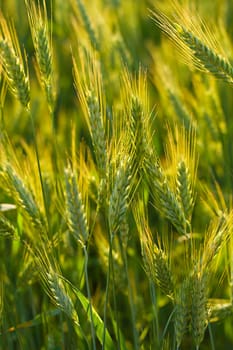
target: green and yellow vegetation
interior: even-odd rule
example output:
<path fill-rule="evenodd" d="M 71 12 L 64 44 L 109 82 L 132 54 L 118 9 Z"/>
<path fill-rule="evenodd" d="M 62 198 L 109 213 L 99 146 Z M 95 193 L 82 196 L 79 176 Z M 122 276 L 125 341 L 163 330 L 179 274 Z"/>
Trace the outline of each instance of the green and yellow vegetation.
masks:
<path fill-rule="evenodd" d="M 164 0 L 93 0 L 1 0 L 0 5 L 0 310 L 0 350 L 24 349 L 61 350 L 67 349 L 138 350 L 233 349 L 233 214 L 232 203 L 233 181 L 233 104 L 232 94 L 233 72 L 233 28 L 231 18 L 233 3 L 229 0 Z"/>

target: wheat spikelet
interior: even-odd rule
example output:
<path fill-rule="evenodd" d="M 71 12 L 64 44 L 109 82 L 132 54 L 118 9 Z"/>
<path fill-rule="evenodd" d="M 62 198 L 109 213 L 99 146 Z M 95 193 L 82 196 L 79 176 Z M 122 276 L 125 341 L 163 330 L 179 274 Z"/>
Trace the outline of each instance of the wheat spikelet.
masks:
<path fill-rule="evenodd" d="M 173 18 L 166 16 L 163 12 L 158 9 L 154 12 L 152 12 L 152 17 L 160 28 L 169 36 L 176 45 L 183 56 L 183 57 L 188 64 L 194 64 L 194 66 L 203 71 L 211 73 L 216 77 L 232 84 L 233 82 L 233 67 L 220 51 L 223 51 L 219 44 L 215 39 L 214 35 L 210 31 L 202 21 L 198 18 L 189 10 L 182 9 L 178 4 L 174 3 L 172 7 L 174 11 Z"/>
<path fill-rule="evenodd" d="M 0 40 L 0 51 L 1 59 L 5 74 L 6 74 L 7 80 L 11 90 L 16 97 L 21 103 L 24 107 L 28 107 L 30 100 L 30 91 L 29 87 L 28 78 L 25 73 L 23 67 L 20 62 L 14 51 L 6 40 Z"/>
<path fill-rule="evenodd" d="M 153 242 L 152 234 L 149 228 L 148 223 L 145 217 L 145 212 L 143 206 L 139 205 L 139 206 L 135 208 L 134 214 L 140 236 L 141 246 L 142 255 L 146 273 L 147 273 L 149 279 L 155 283 L 160 288 L 162 292 L 170 298 L 173 299 L 174 295 L 174 288 L 173 275 L 171 269 L 171 263 L 169 257 L 169 252 L 167 248 L 165 249 L 161 247 L 161 243 L 158 237 L 158 243 Z"/>
<path fill-rule="evenodd" d="M 109 226 L 111 234 L 114 234 L 119 227 L 122 223 L 125 216 L 128 204 L 127 202 L 129 194 L 129 190 L 130 168 L 130 159 L 122 161 L 118 168 L 115 178 L 111 195 L 109 201 L 109 207 L 108 216 Z"/>
<path fill-rule="evenodd" d="M 84 113 L 91 137 L 97 164 L 100 171 L 101 178 L 106 178 L 108 173 L 108 161 L 107 142 L 105 132 L 105 107 L 102 83 L 102 77 L 100 69 L 100 63 L 94 55 L 83 56 L 83 52 L 80 51 L 80 57 L 79 62 L 81 66 L 80 69 L 73 57 L 75 87 Z"/>
<path fill-rule="evenodd" d="M 159 201 L 159 206 L 161 203 L 161 210 L 164 214 L 167 219 L 175 226 L 179 233 L 184 234 L 186 233 L 186 229 L 187 223 L 186 221 L 184 212 L 174 193 L 170 188 L 167 182 L 168 181 L 166 181 L 161 184 L 161 197 Z"/>
<path fill-rule="evenodd" d="M 36 6 L 36 4 L 30 0 L 25 0 L 26 4 L 30 27 L 34 46 L 39 74 L 40 80 L 45 91 L 48 104 L 51 111 L 53 111 L 54 107 L 54 101 L 55 95 L 53 83 L 52 78 L 53 68 L 51 44 L 51 40 L 49 34 L 47 14 L 45 1 L 43 1 L 42 6 Z"/>
<path fill-rule="evenodd" d="M 191 326 L 193 338 L 197 349 L 198 349 L 204 337 L 205 330 L 207 326 L 208 322 L 208 315 L 207 298 L 207 294 L 208 284 L 207 277 L 205 273 L 201 274 L 194 273 L 192 277 L 191 286 L 191 297 L 192 301 L 191 318 Z"/>
<path fill-rule="evenodd" d="M 17 37 L 15 30 L 13 26 L 8 26 L 7 22 L 0 12 L 0 25 L 1 29 L 0 48 L 0 57 L 4 72 L 9 86 L 12 92 L 24 107 L 28 108 L 30 101 L 30 90 L 28 74 L 25 71 L 23 60 L 21 54 Z"/>
<path fill-rule="evenodd" d="M 88 228 L 86 216 L 79 191 L 78 190 L 78 186 L 76 177 L 73 171 L 69 167 L 65 171 L 65 187 L 66 207 L 68 226 L 71 232 L 77 240 L 83 245 L 85 245 L 88 239 Z"/>
<path fill-rule="evenodd" d="M 46 283 L 48 287 L 48 293 L 51 298 L 55 304 L 56 305 L 71 319 L 73 320 L 76 325 L 79 325 L 78 315 L 77 314 L 74 307 L 73 303 L 64 286 L 61 277 L 52 270 L 50 270 L 46 273 L 45 280 L 46 278 Z"/>
<path fill-rule="evenodd" d="M 135 151 L 135 161 L 137 165 L 136 165 L 139 169 L 142 167 L 145 154 L 147 153 L 148 141 L 147 139 L 146 141 L 146 126 L 144 120 L 145 119 L 142 105 L 139 100 L 137 96 L 132 96 L 132 105 L 131 110 L 132 122 L 130 130 L 131 130 L 132 136 L 131 134 L 133 141 L 134 139 Z"/>
<path fill-rule="evenodd" d="M 233 307 L 232 303 L 227 300 L 217 299 L 218 300 L 213 299 L 209 299 L 208 302 L 209 318 L 210 322 L 220 322 L 233 315 Z"/>
<path fill-rule="evenodd" d="M 157 284 L 161 290 L 164 294 L 171 298 L 173 298 L 174 288 L 171 272 L 168 260 L 168 257 L 165 252 L 155 244 L 153 245 L 152 256 L 152 270 L 151 272 L 152 280 L 157 283 Z M 148 251 L 144 253 L 147 255 Z M 148 261 L 146 265 L 148 266 Z M 145 258 L 144 256 L 144 260 L 145 262 Z"/>
<path fill-rule="evenodd" d="M 190 220 L 194 204 L 194 200 L 192 190 L 192 185 L 190 179 L 190 175 L 189 170 L 186 165 L 184 161 L 180 161 L 178 164 L 177 171 L 177 183 L 178 197 L 184 211 L 185 216 L 187 220 Z"/>
<path fill-rule="evenodd" d="M 175 193 L 171 189 L 168 183 L 168 181 L 159 163 L 158 159 L 155 160 L 153 155 L 150 161 L 147 160 L 146 169 L 148 170 L 150 187 L 155 200 L 155 205 L 158 210 L 175 226 L 178 232 L 182 235 L 186 233 L 186 224 L 187 224 L 184 212 L 178 200 L 177 199 Z"/>
<path fill-rule="evenodd" d="M 190 49 L 197 60 L 196 63 L 197 66 L 203 68 L 207 71 L 211 73 L 217 78 L 224 80 L 227 82 L 233 83 L 233 68 L 231 64 L 223 57 L 215 52 L 209 47 L 206 45 L 198 38 L 191 32 L 178 24 L 174 24 L 178 34 L 183 41 Z"/>
<path fill-rule="evenodd" d="M 228 242 L 232 231 L 232 212 L 228 213 L 230 214 L 224 213 L 219 217 L 212 220 L 207 231 L 204 246 L 202 258 L 202 266 L 207 270 L 211 269 L 216 263 L 216 258 L 224 245 Z"/>
<path fill-rule="evenodd" d="M 16 200 L 19 207 L 24 209 L 27 214 L 28 219 L 37 230 L 43 235 L 47 233 L 47 228 L 46 219 L 34 197 L 32 191 L 29 189 L 21 178 L 12 167 L 10 164 L 6 164 L 1 173 L 1 175 L 9 191 L 13 191 L 13 195 Z"/>
<path fill-rule="evenodd" d="M 179 348 L 181 344 L 183 338 L 188 329 L 191 313 L 190 289 L 190 282 L 189 278 L 186 278 L 179 287 L 176 293 L 175 300 L 175 310 L 174 325 L 177 347 L 178 348 Z"/>
<path fill-rule="evenodd" d="M 39 274 L 43 286 L 45 291 L 55 305 L 61 309 L 76 325 L 79 325 L 79 321 L 77 313 L 68 291 L 65 287 L 64 279 L 61 274 L 58 273 L 59 269 L 52 250 L 42 244 L 41 244 L 39 248 L 38 245 L 32 249 L 31 247 L 27 246 L 29 252 L 33 259 L 35 265 Z"/>
<path fill-rule="evenodd" d="M 104 128 L 100 110 L 99 103 L 97 98 L 93 92 L 88 92 L 86 97 L 87 101 L 91 130 L 92 141 L 96 157 L 97 163 L 100 169 L 101 173 L 102 174 L 106 173 L 107 164 L 106 141 Z"/>
<path fill-rule="evenodd" d="M 100 50 L 100 45 L 99 41 L 96 36 L 96 34 L 93 28 L 89 17 L 84 4 L 82 0 L 77 0 L 76 3 L 78 7 L 81 17 L 85 27 L 85 29 L 89 37 L 91 43 L 94 49 L 99 50 Z"/>
<path fill-rule="evenodd" d="M 147 85 L 146 76 L 147 78 L 146 72 L 140 67 L 136 76 L 132 76 L 126 69 L 123 73 L 122 99 L 124 102 L 124 110 L 123 114 L 124 118 L 122 121 L 122 125 L 120 129 L 120 138 L 125 131 L 125 136 L 128 141 L 130 150 L 133 158 L 132 160 L 135 171 L 141 173 L 144 167 L 144 162 L 145 158 L 151 149 L 152 141 L 152 136 L 151 132 L 153 119 L 150 112 L 149 114 Z"/>
<path fill-rule="evenodd" d="M 170 186 L 174 193 L 184 214 L 186 222 L 186 230 L 191 230 L 191 222 L 192 214 L 195 202 L 195 189 L 197 166 L 196 141 L 196 136 L 195 129 L 191 128 L 187 130 L 183 127 L 179 129 L 176 125 L 174 129 L 168 128 L 168 141 L 166 145 L 166 155 L 167 167 L 170 177 Z"/>
<path fill-rule="evenodd" d="M 127 220 L 127 216 L 125 215 L 124 215 L 121 220 L 119 224 L 119 231 L 123 246 L 124 249 L 126 249 L 128 241 L 129 235 L 129 225 Z"/>
<path fill-rule="evenodd" d="M 0 236 L 7 236 L 14 237 L 15 233 L 16 233 L 16 229 L 15 228 L 11 223 L 5 216 L 0 214 Z"/>

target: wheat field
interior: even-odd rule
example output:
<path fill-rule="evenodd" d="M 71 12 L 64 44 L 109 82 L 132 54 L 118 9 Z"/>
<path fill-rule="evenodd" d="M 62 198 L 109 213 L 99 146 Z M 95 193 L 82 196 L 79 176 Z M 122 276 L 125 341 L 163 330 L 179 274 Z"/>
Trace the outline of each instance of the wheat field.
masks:
<path fill-rule="evenodd" d="M 131 350 L 216 350 L 233 348 L 233 222 L 232 196 L 233 184 L 233 101 L 232 96 L 233 74 L 233 27 L 231 18 L 233 3 L 229 0 L 140 0 L 67 0 L 0 0 L 0 313 L 0 350 L 70 350 L 74 349 Z"/>

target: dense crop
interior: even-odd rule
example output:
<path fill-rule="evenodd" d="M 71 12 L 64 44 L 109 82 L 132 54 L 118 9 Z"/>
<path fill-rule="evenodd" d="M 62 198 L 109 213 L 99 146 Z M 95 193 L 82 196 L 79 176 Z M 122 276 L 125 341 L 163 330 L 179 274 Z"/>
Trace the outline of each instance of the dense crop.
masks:
<path fill-rule="evenodd" d="M 24 349 L 122 349 L 233 349 L 233 219 L 232 202 L 233 180 L 233 150 L 232 135 L 233 29 L 230 14 L 233 10 L 232 1 L 189 1 L 53 0 L 0 0 L 0 257 L 0 350 Z"/>

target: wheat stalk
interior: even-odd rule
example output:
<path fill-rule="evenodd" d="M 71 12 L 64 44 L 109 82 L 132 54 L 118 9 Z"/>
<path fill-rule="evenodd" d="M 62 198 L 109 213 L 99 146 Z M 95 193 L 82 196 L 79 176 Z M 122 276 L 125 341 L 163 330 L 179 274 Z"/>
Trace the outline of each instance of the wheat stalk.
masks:
<path fill-rule="evenodd" d="M 4 308 L 4 284 L 2 280 L 0 283 L 0 326 L 2 322 L 2 316 Z"/>

